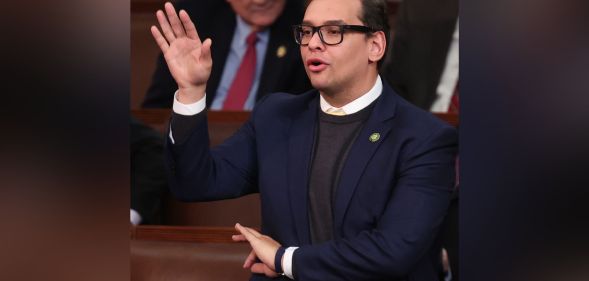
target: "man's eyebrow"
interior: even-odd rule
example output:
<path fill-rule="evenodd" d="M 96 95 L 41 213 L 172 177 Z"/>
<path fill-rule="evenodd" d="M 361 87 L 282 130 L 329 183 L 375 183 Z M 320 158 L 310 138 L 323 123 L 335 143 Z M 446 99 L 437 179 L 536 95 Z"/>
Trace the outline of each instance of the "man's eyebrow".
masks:
<path fill-rule="evenodd" d="M 336 25 L 347 24 L 342 20 L 327 20 L 329 21 L 325 21 L 322 25 Z M 313 25 L 310 21 L 306 21 L 306 20 L 302 22 L 302 25 L 306 25 L 313 26 Z"/>

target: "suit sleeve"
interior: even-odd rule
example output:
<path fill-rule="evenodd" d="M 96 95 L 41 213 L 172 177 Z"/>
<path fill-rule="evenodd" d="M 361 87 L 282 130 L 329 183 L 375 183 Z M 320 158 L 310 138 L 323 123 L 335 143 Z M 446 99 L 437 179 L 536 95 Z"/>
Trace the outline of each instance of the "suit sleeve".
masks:
<path fill-rule="evenodd" d="M 402 161 L 397 172 L 398 179 L 386 208 L 373 229 L 364 230 L 353 237 L 346 237 L 320 244 L 303 246 L 296 250 L 293 257 L 294 274 L 297 280 L 377 280 L 401 278 L 408 275 L 430 249 L 435 239 L 448 207 L 454 182 L 454 165 L 457 146 L 457 138 L 454 128 L 444 127 L 419 144 L 408 149 L 407 153 L 403 152 Z"/>
<path fill-rule="evenodd" d="M 190 121 L 183 120 L 183 124 L 190 123 L 188 127 L 190 131 L 181 133 L 182 137 L 175 140 L 174 145 L 169 138 L 166 138 L 165 158 L 167 174 L 169 178 L 170 189 L 177 199 L 184 201 L 205 201 L 235 198 L 248 194 L 258 192 L 257 185 L 257 152 L 253 121 L 254 111 L 251 118 L 231 137 L 222 144 L 214 148 L 210 149 L 206 111 L 193 116 L 182 118 L 194 118 Z"/>

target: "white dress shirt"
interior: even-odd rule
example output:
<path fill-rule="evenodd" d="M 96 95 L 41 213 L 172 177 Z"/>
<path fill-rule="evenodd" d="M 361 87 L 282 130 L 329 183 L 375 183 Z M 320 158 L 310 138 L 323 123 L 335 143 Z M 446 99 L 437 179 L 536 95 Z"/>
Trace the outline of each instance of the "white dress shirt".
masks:
<path fill-rule="evenodd" d="M 363 109 L 369 105 L 381 95 L 383 87 L 382 80 L 378 75 L 375 83 L 371 89 L 366 93 L 349 103 L 340 108 L 335 107 L 331 106 L 320 94 L 320 106 L 322 111 L 328 113 L 331 111 L 342 110 L 346 114 L 352 114 L 357 112 Z"/>

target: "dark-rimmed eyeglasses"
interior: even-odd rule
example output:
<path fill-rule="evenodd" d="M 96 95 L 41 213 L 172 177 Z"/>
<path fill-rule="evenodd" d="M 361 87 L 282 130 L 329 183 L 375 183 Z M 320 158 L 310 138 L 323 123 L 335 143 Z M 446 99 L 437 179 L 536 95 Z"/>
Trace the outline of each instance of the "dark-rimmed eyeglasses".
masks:
<path fill-rule="evenodd" d="M 318 32 L 320 39 L 324 44 L 329 45 L 335 45 L 340 44 L 343 40 L 343 35 L 345 32 L 352 31 L 364 33 L 372 33 L 377 31 L 367 26 L 357 25 L 323 25 L 319 26 L 301 25 L 293 25 L 293 29 L 295 40 L 299 45 L 303 46 L 307 46 L 315 33 Z"/>

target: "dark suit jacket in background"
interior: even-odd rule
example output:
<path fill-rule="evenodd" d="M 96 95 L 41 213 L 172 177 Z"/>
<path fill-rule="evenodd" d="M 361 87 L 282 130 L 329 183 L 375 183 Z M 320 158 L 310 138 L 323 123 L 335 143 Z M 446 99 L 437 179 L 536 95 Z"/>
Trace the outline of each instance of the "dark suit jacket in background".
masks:
<path fill-rule="evenodd" d="M 384 64 L 381 72 L 383 76 L 400 95 L 415 105 L 429 111 L 437 96 L 436 90 L 445 66 L 446 59 L 458 16 L 458 0 L 404 0 L 400 6 L 398 12 L 394 38 L 391 46 L 391 54 Z"/>
<path fill-rule="evenodd" d="M 132 117 L 131 116 L 130 129 L 130 173 L 131 195 L 131 208 L 138 212 L 142 218 L 141 224 L 162 224 L 163 220 L 163 207 L 165 195 L 168 195 L 168 186 L 166 176 L 164 171 L 163 152 L 163 136 L 149 127 Z"/>
<path fill-rule="evenodd" d="M 270 36 L 259 84 L 256 100 L 271 92 L 281 92 L 302 93 L 312 88 L 303 66 L 299 47 L 296 43 L 292 34 L 291 25 L 301 23 L 303 12 L 302 1 L 287 0 L 283 13 L 270 28 Z M 230 50 L 232 38 L 237 24 L 235 14 L 226 0 L 190 0 L 179 2 L 176 6 L 177 11 L 185 9 L 195 24 L 201 39 L 212 38 L 211 48 L 213 63 L 212 71 L 206 88 L 207 98 L 206 105 L 210 106 L 214 98 L 221 79 L 227 56 Z M 142 104 L 143 108 L 171 108 L 173 103 L 173 95 L 177 88 L 177 84 L 170 73 L 162 53 L 160 53 L 150 87 Z M 286 55 L 280 59 L 277 55 L 277 49 L 283 45 L 286 49 Z"/>
<path fill-rule="evenodd" d="M 172 126 L 177 123 L 187 123 L 180 118 L 192 118 L 192 130 L 175 130 L 184 132 L 184 137 L 175 138 L 175 145 L 167 138 L 165 153 L 165 159 L 171 190 L 177 198 L 186 201 L 205 201 L 239 197 L 251 193 L 260 192 L 262 216 L 262 232 L 286 246 L 300 246 L 292 257 L 296 280 L 395 280 L 436 281 L 441 270 L 439 229 L 449 204 L 454 183 L 454 162 L 457 149 L 457 134 L 455 129 L 431 114 L 417 108 L 397 96 L 387 83 L 383 83 L 383 93 L 375 102 L 372 112 L 350 149 L 342 169 L 333 204 L 334 224 L 334 241 L 311 245 L 308 214 L 308 193 L 309 177 L 319 109 L 319 95 L 316 89 L 298 96 L 280 93 L 269 95 L 256 106 L 250 118 L 236 134 L 217 147 L 210 150 L 206 114 L 202 113 L 189 117 L 174 114 Z M 377 142 L 371 142 L 368 138 L 374 133 L 381 134 Z M 253 275 L 251 280 L 274 280 L 260 275 Z M 283 276 L 278 280 L 289 280 Z"/>

